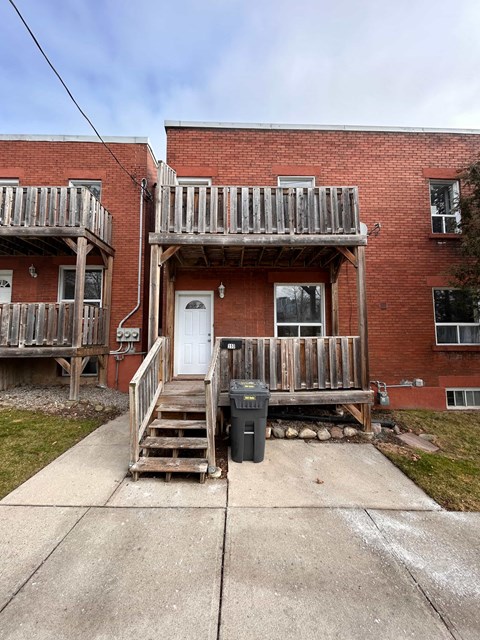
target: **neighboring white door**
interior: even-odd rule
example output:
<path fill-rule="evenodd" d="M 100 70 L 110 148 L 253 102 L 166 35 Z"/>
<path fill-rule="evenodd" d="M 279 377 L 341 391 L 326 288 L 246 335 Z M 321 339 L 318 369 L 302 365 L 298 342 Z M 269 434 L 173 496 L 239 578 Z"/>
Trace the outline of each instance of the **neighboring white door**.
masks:
<path fill-rule="evenodd" d="M 213 292 L 176 292 L 176 299 L 175 357 L 175 375 L 192 375 L 205 374 L 208 370 L 212 348 L 212 335 L 213 331 L 212 322 Z"/>
<path fill-rule="evenodd" d="M 0 273 L 0 303 L 10 303 L 12 296 L 12 270 L 2 270 Z"/>

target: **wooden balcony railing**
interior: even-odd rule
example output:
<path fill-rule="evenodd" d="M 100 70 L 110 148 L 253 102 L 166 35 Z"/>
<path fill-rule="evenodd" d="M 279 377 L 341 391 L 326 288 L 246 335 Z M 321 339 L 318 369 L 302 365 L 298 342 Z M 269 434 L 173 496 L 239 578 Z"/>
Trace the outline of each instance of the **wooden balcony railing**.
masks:
<path fill-rule="evenodd" d="M 130 466 L 138 462 L 140 451 L 139 444 L 146 429 L 152 420 L 158 399 L 166 383 L 169 379 L 169 373 L 170 343 L 167 337 L 158 337 L 138 370 L 131 381 L 129 387 L 130 409 Z M 138 474 L 133 477 L 138 478 Z"/>
<path fill-rule="evenodd" d="M 106 244 L 111 245 L 112 237 L 112 217 L 90 191 L 84 187 L 0 187 L 0 235 L 2 228 L 28 228 L 33 231 L 40 228 L 48 228 L 53 230 L 57 228 L 74 227 L 84 228 L 95 235 Z"/>
<path fill-rule="evenodd" d="M 295 392 L 300 391 L 335 389 L 361 389 L 361 370 L 360 337 L 284 338 L 243 338 L 239 349 L 220 349 L 220 392 L 228 392 L 230 379 L 260 379 L 268 385 L 271 391 Z"/>
<path fill-rule="evenodd" d="M 349 235 L 360 233 L 358 206 L 358 193 L 356 187 L 326 187 L 304 188 L 262 187 L 246 187 L 228 186 L 220 187 L 160 186 L 155 232 L 159 234 L 169 233 L 182 234 L 291 234 Z"/>
<path fill-rule="evenodd" d="M 59 303 L 8 303 L 0 304 L 0 347 L 20 348 L 29 347 L 71 347 L 73 338 L 74 304 L 65 302 Z M 86 304 L 83 308 L 82 341 L 82 347 L 95 346 L 102 346 L 107 344 L 107 309 Z"/>

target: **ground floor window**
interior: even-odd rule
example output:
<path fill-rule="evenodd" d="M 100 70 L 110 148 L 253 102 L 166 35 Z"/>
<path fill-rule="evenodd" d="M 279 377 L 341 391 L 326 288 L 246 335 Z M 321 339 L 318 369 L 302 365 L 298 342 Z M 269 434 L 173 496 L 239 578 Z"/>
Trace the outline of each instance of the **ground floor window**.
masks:
<path fill-rule="evenodd" d="M 320 284 L 275 284 L 275 335 L 279 337 L 312 337 L 324 335 L 324 287 Z"/>
<path fill-rule="evenodd" d="M 103 277 L 104 269 L 101 267 L 87 267 L 85 271 L 85 280 L 84 303 L 100 307 L 102 305 Z M 75 283 L 76 271 L 75 267 L 66 266 L 60 268 L 59 289 L 59 295 L 58 297 L 60 302 L 74 302 L 75 296 Z M 98 375 L 98 359 L 95 357 L 90 357 L 85 366 L 82 372 L 82 376 L 93 376 Z M 62 368 L 62 376 L 68 375 Z"/>
<path fill-rule="evenodd" d="M 480 344 L 480 322 L 479 305 L 474 300 L 473 296 L 461 290 L 455 289 L 434 289 L 433 293 L 437 344 Z"/>
<path fill-rule="evenodd" d="M 85 271 L 85 279 L 84 302 L 90 304 L 101 307 L 103 286 L 103 275 L 104 269 L 101 267 L 87 267 Z M 75 296 L 75 286 L 76 270 L 74 266 L 66 266 L 60 268 L 59 288 L 59 302 L 74 302 Z"/>
<path fill-rule="evenodd" d="M 466 409 L 480 409 L 480 389 L 446 389 L 447 401 L 447 408 Z"/>

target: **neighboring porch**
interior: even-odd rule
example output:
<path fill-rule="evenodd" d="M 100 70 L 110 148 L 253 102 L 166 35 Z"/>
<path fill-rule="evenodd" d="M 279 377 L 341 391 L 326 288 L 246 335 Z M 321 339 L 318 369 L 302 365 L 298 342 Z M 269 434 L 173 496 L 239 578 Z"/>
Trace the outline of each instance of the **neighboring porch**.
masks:
<path fill-rule="evenodd" d="M 0 306 L 0 359 L 19 358 L 53 358 L 70 377 L 70 399 L 78 399 L 81 374 L 92 357 L 97 358 L 99 381 L 105 383 L 106 359 L 109 349 L 109 322 L 113 257 L 111 216 L 89 190 L 83 187 L 1 187 L 0 192 L 0 259 L 9 269 L 2 271 L 9 280 L 9 291 L 5 291 Z M 51 296 L 60 297 L 59 264 L 66 264 L 69 271 L 68 288 L 70 301 L 52 301 Z M 99 273 L 98 295 L 86 295 L 86 273 L 89 268 Z"/>

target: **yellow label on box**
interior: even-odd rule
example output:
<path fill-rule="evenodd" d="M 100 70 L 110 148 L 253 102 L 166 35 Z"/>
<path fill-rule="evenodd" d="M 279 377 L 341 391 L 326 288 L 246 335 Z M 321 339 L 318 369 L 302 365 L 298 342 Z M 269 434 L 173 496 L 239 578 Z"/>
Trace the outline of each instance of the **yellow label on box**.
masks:
<path fill-rule="evenodd" d="M 252 396 L 254 395 L 248 396 L 244 395 L 243 399 L 246 400 L 256 400 L 256 396 Z"/>

